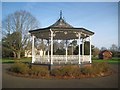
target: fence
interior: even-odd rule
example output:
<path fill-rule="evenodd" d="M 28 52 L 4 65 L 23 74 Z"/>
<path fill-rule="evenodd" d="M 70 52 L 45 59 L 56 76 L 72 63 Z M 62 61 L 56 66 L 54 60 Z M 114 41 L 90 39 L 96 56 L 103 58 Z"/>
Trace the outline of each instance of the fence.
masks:
<path fill-rule="evenodd" d="M 66 63 L 64 64 L 68 63 L 73 64 L 78 64 L 79 62 L 79 56 L 78 55 L 67 55 L 67 63 L 66 60 L 66 55 L 53 55 L 53 64 L 56 63 L 61 64 L 62 63 Z M 42 63 L 46 64 L 50 63 L 51 56 L 48 57 L 47 55 L 43 56 L 36 55 L 35 58 L 35 63 Z M 89 62 L 90 60 L 90 56 L 88 55 L 81 56 L 83 55 L 80 56 L 81 58 L 81 63 Z"/>

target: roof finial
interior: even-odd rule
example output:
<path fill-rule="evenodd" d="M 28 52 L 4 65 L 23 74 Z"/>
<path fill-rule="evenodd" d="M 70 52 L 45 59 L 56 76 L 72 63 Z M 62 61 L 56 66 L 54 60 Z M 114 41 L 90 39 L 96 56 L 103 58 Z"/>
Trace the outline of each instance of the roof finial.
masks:
<path fill-rule="evenodd" d="M 62 10 L 60 10 L 60 19 L 62 19 Z"/>

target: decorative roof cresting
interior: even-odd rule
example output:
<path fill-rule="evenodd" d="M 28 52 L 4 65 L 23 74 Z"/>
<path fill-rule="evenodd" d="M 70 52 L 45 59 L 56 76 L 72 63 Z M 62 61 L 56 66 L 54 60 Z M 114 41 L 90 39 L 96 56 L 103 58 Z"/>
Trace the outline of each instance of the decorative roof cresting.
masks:
<path fill-rule="evenodd" d="M 51 27 L 55 28 L 53 27 L 58 28 L 73 28 L 73 26 L 72 26 L 66 22 L 63 18 L 62 14 L 62 10 L 60 10 L 60 17 L 53 25 L 49 26 Z"/>

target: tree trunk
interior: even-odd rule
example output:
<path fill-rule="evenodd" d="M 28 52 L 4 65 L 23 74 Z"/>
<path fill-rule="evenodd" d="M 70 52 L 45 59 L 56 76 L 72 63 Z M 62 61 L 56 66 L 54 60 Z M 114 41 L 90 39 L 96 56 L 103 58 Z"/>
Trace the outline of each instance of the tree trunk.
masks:
<path fill-rule="evenodd" d="M 15 60 L 16 58 L 16 54 L 13 50 L 14 58 Z"/>
<path fill-rule="evenodd" d="M 20 54 L 22 53 L 18 52 L 17 53 L 17 59 L 20 59 Z"/>

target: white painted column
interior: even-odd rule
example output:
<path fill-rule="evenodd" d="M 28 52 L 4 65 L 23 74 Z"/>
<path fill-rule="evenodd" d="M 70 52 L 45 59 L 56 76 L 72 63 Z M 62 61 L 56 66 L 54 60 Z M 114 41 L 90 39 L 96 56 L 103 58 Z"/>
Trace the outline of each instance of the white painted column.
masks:
<path fill-rule="evenodd" d="M 67 44 L 67 39 L 66 41 L 66 62 L 64 63 L 67 63 L 67 57 L 68 53 Z"/>
<path fill-rule="evenodd" d="M 36 36 L 32 35 L 32 63 L 36 62 L 35 61 L 35 54 L 34 43 L 34 39 L 35 37 Z"/>
<path fill-rule="evenodd" d="M 89 36 L 90 48 L 90 53 L 89 60 L 90 58 L 90 63 L 92 63 L 91 56 L 91 36 Z"/>
<path fill-rule="evenodd" d="M 48 43 L 48 63 L 50 61 L 49 52 L 49 39 L 47 43 Z"/>
<path fill-rule="evenodd" d="M 82 62 L 84 62 L 84 39 L 82 39 Z"/>
<path fill-rule="evenodd" d="M 73 55 L 73 44 L 71 45 L 72 49 L 71 47 L 72 51 L 71 55 Z"/>
<path fill-rule="evenodd" d="M 81 42 L 80 44 L 81 40 L 80 41 L 81 34 L 80 33 L 78 34 L 79 36 L 78 40 L 79 38 L 78 42 L 79 40 L 78 44 L 79 42 L 79 64 L 81 64 L 81 59 L 80 50 L 80 46 Z"/>
<path fill-rule="evenodd" d="M 53 64 L 53 32 L 50 28 L 51 34 L 51 62 L 50 62 L 52 66 Z"/>

